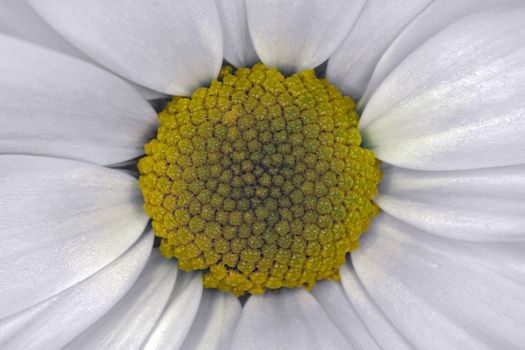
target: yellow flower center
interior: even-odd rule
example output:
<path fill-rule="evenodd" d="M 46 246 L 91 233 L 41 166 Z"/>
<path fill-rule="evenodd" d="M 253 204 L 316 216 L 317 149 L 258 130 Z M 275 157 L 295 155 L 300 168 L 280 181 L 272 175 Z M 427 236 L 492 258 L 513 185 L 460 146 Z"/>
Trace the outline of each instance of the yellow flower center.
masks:
<path fill-rule="evenodd" d="M 241 68 L 232 73 L 230 66 L 222 69 L 219 80 L 213 81 L 210 87 L 197 89 L 190 98 L 175 97 L 159 115 L 160 122 L 157 137 L 145 146 L 146 156 L 139 161 L 140 183 L 144 196 L 146 213 L 151 217 L 155 234 L 161 238 L 160 253 L 167 258 L 177 257 L 180 270 L 206 270 L 203 285 L 240 295 L 247 293 L 262 293 L 267 289 L 301 287 L 312 288 L 318 279 L 338 278 L 338 269 L 345 261 L 345 255 L 358 247 L 358 239 L 379 210 L 371 200 L 376 193 L 381 176 L 379 165 L 372 152 L 360 147 L 361 140 L 357 127 L 358 118 L 353 100 L 323 79 L 318 79 L 312 69 L 285 78 L 279 71 L 257 64 L 250 68 Z"/>

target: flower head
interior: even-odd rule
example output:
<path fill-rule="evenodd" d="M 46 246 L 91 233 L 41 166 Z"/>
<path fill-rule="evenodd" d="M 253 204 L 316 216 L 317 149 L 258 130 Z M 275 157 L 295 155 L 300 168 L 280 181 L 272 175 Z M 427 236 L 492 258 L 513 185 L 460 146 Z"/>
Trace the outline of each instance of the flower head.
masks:
<path fill-rule="evenodd" d="M 0 2 L 0 169 L 0 348 L 246 349 L 521 348 L 525 342 L 525 257 L 523 249 L 525 219 L 525 103 L 525 6 L 521 2 L 481 0 L 349 1 L 208 0 L 196 1 L 75 1 L 5 0 Z M 319 281 L 337 275 L 341 281 Z"/>

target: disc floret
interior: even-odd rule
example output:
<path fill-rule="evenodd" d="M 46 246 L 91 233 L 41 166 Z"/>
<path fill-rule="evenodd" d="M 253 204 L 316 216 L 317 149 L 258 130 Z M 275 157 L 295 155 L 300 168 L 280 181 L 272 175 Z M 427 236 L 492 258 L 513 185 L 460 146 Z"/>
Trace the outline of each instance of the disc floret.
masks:
<path fill-rule="evenodd" d="M 167 258 L 176 257 L 181 270 L 206 270 L 203 285 L 241 295 L 245 293 L 262 293 L 267 289 L 304 286 L 310 289 L 319 279 L 338 278 L 338 267 L 343 264 L 347 253 L 357 248 L 358 239 L 379 210 L 372 202 L 381 176 L 379 165 L 372 152 L 360 147 L 361 140 L 357 127 L 358 118 L 353 100 L 323 79 L 318 79 L 311 69 L 286 78 L 275 69 L 257 64 L 251 68 L 242 68 L 233 72 L 230 67 L 223 68 L 220 77 L 207 88 L 198 88 L 190 98 L 174 98 L 160 114 L 157 137 L 145 146 L 146 156 L 139 161 L 140 182 L 145 202 L 145 210 L 151 218 L 155 234 L 161 238 L 160 251 Z"/>

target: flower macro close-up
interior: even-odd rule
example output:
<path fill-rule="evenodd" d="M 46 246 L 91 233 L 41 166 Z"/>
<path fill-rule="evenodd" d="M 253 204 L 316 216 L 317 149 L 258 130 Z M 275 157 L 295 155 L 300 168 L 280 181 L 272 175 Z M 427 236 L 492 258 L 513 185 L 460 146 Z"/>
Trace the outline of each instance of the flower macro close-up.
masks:
<path fill-rule="evenodd" d="M 525 1 L 507 0 L 0 0 L 0 349 L 322 349 L 523 349 L 525 345 Z"/>

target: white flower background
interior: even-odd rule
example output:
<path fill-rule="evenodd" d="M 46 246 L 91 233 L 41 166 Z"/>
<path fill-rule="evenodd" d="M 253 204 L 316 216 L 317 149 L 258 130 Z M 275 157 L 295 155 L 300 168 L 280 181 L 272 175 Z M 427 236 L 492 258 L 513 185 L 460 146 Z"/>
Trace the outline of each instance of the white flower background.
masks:
<path fill-rule="evenodd" d="M 493 0 L 281 0 L 122 0 L 29 0 L 0 0 L 0 349 L 348 349 L 517 349 L 525 347 L 525 2 Z M 384 177 L 376 201 L 383 212 L 374 220 L 360 247 L 341 268 L 342 283 L 320 282 L 311 293 L 301 289 L 283 290 L 250 297 L 242 303 L 231 295 L 202 288 L 201 274 L 177 272 L 175 261 L 165 261 L 154 248 L 136 177 L 117 167 L 139 157 L 156 128 L 156 113 L 149 101 L 172 95 L 187 95 L 216 77 L 224 59 L 235 66 L 248 66 L 259 61 L 289 73 L 326 64 L 326 77 L 344 92 L 359 101 L 361 131 L 366 145 L 384 162 Z"/>

